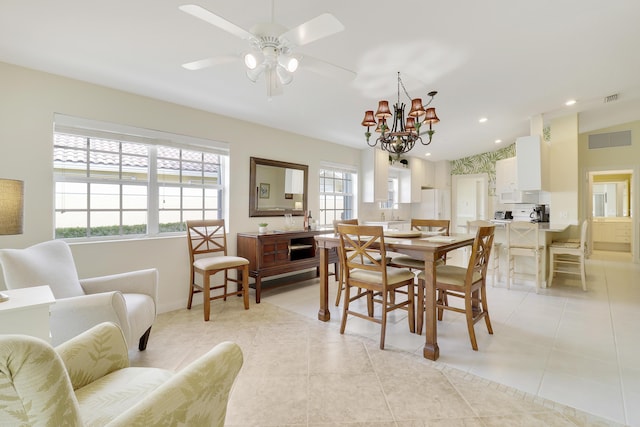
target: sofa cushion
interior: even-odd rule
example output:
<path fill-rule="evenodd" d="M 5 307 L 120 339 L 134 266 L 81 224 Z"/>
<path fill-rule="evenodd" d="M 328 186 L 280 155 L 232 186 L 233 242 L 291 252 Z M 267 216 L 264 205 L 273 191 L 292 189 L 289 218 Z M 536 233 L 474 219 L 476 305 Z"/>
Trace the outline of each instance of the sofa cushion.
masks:
<path fill-rule="evenodd" d="M 136 404 L 151 392 L 173 376 L 172 372 L 156 368 L 144 368 L 130 367 L 113 372 L 75 391 L 80 408 L 80 412 L 85 426 L 105 426 L 112 420 Z"/>
<path fill-rule="evenodd" d="M 6 287 L 12 289 L 48 285 L 56 299 L 85 295 L 80 284 L 71 251 L 67 243 L 60 240 L 53 240 L 34 245 L 25 249 L 6 249 L 0 250 L 0 262 L 2 266 Z"/>
<path fill-rule="evenodd" d="M 61 359 L 52 348 L 40 339 L 24 335 L 0 334 L 0 426 L 78 426 L 82 424 L 79 406 L 73 396 L 73 390 Z"/>

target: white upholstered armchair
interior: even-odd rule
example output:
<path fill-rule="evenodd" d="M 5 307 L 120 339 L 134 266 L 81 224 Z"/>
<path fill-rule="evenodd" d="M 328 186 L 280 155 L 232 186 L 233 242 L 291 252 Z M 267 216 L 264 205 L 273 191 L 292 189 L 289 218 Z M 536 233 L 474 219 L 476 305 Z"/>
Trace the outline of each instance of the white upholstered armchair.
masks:
<path fill-rule="evenodd" d="M 24 335 L 0 335 L 0 425 L 57 426 L 176 426 L 224 426 L 229 392 L 243 363 L 242 353 L 237 344 L 229 342 L 221 343 L 177 373 L 157 368 L 130 367 L 126 344 L 119 328 L 111 323 L 102 323 L 55 348 L 42 340 Z"/>
<path fill-rule="evenodd" d="M 135 348 L 137 343 L 140 350 L 145 350 L 152 325 L 156 318 L 157 304 L 157 269 L 150 269 L 79 280 L 71 251 L 67 243 L 60 240 L 53 240 L 34 245 L 25 249 L 0 249 L 0 257 L 6 288 L 11 289 L 48 285 L 51 289 L 56 301 L 51 307 L 50 325 L 53 345 L 58 345 L 102 322 L 113 322 L 121 328 L 129 349 Z"/>

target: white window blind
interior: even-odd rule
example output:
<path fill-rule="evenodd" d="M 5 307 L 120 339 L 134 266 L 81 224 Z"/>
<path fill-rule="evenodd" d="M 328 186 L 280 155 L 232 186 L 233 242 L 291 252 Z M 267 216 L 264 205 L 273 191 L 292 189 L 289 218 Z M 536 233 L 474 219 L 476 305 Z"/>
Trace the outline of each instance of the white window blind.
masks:
<path fill-rule="evenodd" d="M 55 115 L 53 164 L 55 187 L 55 238 L 109 238 L 127 236 L 151 236 L 185 230 L 184 223 L 187 219 L 212 219 L 225 217 L 228 155 L 226 144 L 206 141 L 172 134 Z"/>
<path fill-rule="evenodd" d="M 319 172 L 320 189 L 319 193 L 320 201 L 319 223 L 323 226 L 331 226 L 334 220 L 357 218 L 357 173 L 355 169 L 339 165 L 325 163 L 321 165 Z"/>

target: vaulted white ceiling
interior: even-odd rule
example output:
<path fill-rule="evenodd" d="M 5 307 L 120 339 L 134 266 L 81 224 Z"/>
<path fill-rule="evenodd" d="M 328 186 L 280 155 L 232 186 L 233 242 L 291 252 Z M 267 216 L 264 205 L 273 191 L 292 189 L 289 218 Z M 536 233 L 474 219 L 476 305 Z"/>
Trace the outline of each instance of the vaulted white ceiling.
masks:
<path fill-rule="evenodd" d="M 365 110 L 375 109 L 380 98 L 396 102 L 396 73 L 400 71 L 410 96 L 426 98 L 429 90 L 439 91 L 433 102 L 441 122 L 435 126 L 434 142 L 428 147 L 415 147 L 411 155 L 432 153 L 431 160 L 453 159 L 497 149 L 496 138 L 506 145 L 529 132 L 529 117 L 542 114 L 545 119 L 580 111 L 580 130 L 588 130 L 640 119 L 640 2 L 633 0 L 549 0 L 523 1 L 505 0 L 397 1 L 357 0 L 274 0 L 274 21 L 290 29 L 326 11 L 336 16 L 346 30 L 296 49 L 304 57 L 292 83 L 284 88 L 284 94 L 268 100 L 263 77 L 254 84 L 246 77 L 241 55 L 248 43 L 177 9 L 182 3 L 196 3 L 249 31 L 257 23 L 271 21 L 272 3 L 267 0 L 161 0 L 114 0 L 99 2 L 83 0 L 2 0 L 0 7 L 0 61 L 20 65 L 237 118 L 349 146 L 365 148 L 364 129 L 360 124 Z M 356 79 L 345 81 L 314 73 L 304 67 L 305 54 L 356 72 Z M 199 71 L 186 71 L 180 64 L 202 58 L 232 56 L 234 60 Z M 604 104 L 604 97 L 619 93 L 618 101 Z M 571 108 L 563 106 L 568 98 L 579 101 Z M 489 119 L 482 125 L 478 121 L 481 116 Z"/>

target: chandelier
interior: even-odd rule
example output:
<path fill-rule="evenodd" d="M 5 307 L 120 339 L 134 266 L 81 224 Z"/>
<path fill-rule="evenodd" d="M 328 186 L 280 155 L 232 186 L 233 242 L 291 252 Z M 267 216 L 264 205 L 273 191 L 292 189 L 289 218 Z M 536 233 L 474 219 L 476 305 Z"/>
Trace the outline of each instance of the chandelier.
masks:
<path fill-rule="evenodd" d="M 394 106 L 394 114 L 390 112 L 388 101 L 384 100 L 379 101 L 378 109 L 374 116 L 373 110 L 366 111 L 362 125 L 367 127 L 365 134 L 368 146 L 375 147 L 379 141 L 381 148 L 398 157 L 402 154 L 408 152 L 412 149 L 417 141 L 426 146 L 431 143 L 434 132 L 431 125 L 440 122 L 433 107 L 425 108 L 432 102 L 437 91 L 428 92 L 429 100 L 424 106 L 421 98 L 412 99 L 407 92 L 398 71 L 397 102 Z M 400 102 L 400 87 L 411 102 L 411 109 L 405 122 L 405 104 Z M 428 136 L 428 142 L 423 142 L 420 133 L 421 126 L 427 122 L 430 128 L 425 132 Z M 370 126 L 377 126 L 374 131 L 381 134 L 372 144 L 370 140 L 371 134 Z M 393 115 L 393 124 L 391 129 L 387 123 Z"/>

